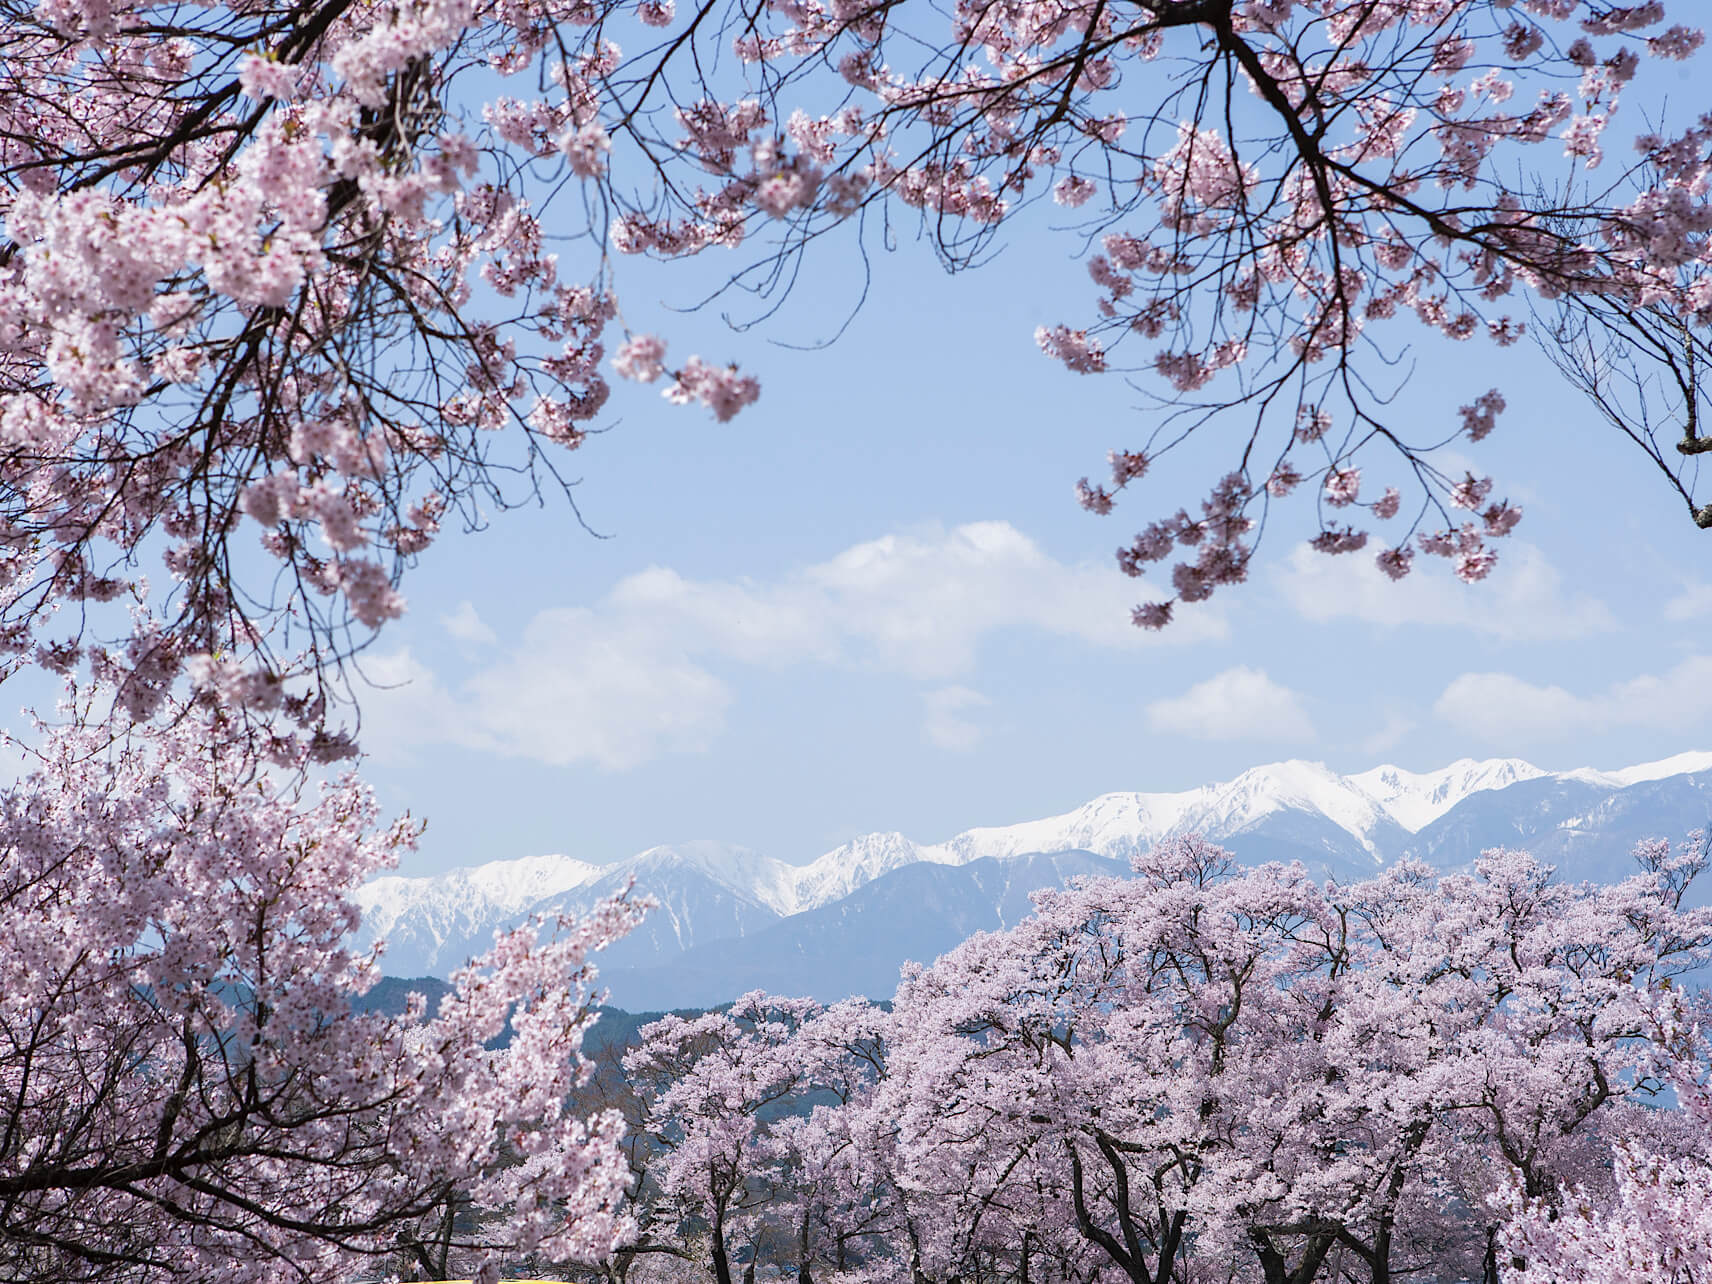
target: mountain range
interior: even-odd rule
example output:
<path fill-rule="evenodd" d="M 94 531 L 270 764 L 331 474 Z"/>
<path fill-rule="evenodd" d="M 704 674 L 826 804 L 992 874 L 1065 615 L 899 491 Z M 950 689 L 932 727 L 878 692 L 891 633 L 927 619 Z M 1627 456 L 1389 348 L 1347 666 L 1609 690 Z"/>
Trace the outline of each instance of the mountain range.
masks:
<path fill-rule="evenodd" d="M 538 914 L 578 909 L 630 885 L 659 902 L 640 927 L 604 952 L 599 963 L 613 1003 L 632 1010 L 711 1006 L 754 988 L 833 999 L 854 993 L 889 997 L 902 962 L 930 960 L 974 931 L 1002 928 L 1030 912 L 1029 893 L 1079 874 L 1123 872 L 1132 856 L 1171 836 L 1195 832 L 1228 846 L 1240 861 L 1300 860 L 1318 875 L 1352 882 L 1404 857 L 1417 857 L 1445 871 L 1466 866 L 1489 846 L 1524 847 L 1572 878 L 1615 879 L 1629 872 L 1627 852 L 1643 836 L 1677 837 L 1712 820 L 1712 753 L 1694 753 L 1614 771 L 1546 772 L 1518 759 L 1462 760 L 1438 771 L 1415 774 L 1390 765 L 1343 777 L 1319 764 L 1291 761 L 1256 767 L 1227 782 L 1178 793 L 1108 793 L 1065 815 L 1005 826 L 969 829 L 941 843 L 919 844 L 898 833 L 865 834 L 801 866 L 716 841 L 658 846 L 615 864 L 599 865 L 557 854 L 498 861 L 428 877 L 385 876 L 361 887 L 359 945 L 386 938 L 385 970 L 393 976 L 444 975 L 490 942 L 494 931 Z"/>

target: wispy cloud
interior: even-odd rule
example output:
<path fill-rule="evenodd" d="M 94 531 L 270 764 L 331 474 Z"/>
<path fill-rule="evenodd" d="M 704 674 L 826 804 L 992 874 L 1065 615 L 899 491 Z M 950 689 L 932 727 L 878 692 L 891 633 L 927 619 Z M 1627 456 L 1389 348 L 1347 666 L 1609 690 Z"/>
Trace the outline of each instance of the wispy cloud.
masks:
<path fill-rule="evenodd" d="M 649 640 L 603 634 L 586 611 L 543 611 L 531 624 L 521 646 L 507 652 L 496 664 L 472 674 L 454 693 L 407 650 L 368 661 L 364 667 L 369 680 L 389 685 L 364 700 L 363 748 L 383 762 L 410 761 L 427 746 L 449 744 L 561 766 L 586 762 L 621 771 L 669 753 L 706 751 L 722 729 L 733 692 L 721 679 L 677 655 L 649 649 Z"/>
<path fill-rule="evenodd" d="M 602 614 L 623 614 L 678 636 L 699 639 L 696 649 L 755 664 L 813 660 L 858 663 L 927 680 L 941 680 L 968 671 L 983 640 L 1000 631 L 1024 629 L 1116 649 L 1188 644 L 1225 636 L 1224 618 L 1215 611 L 1196 612 L 1163 635 L 1146 635 L 1128 622 L 1133 588 L 1109 566 L 1071 566 L 1058 561 L 1010 523 L 995 521 L 889 535 L 858 545 L 770 584 L 744 580 L 692 581 L 667 568 L 654 568 L 626 578 L 610 594 Z"/>
<path fill-rule="evenodd" d="M 364 741 L 377 756 L 397 755 L 413 744 L 448 742 L 557 765 L 587 762 L 622 770 L 667 753 L 704 751 L 716 740 L 735 695 L 727 680 L 730 667 L 808 664 L 860 668 L 942 686 L 929 695 L 924 735 L 943 748 L 968 748 L 981 734 L 968 715 L 986 698 L 954 681 L 971 672 L 987 639 L 1013 630 L 1066 638 L 1100 649 L 1131 650 L 1199 644 L 1224 636 L 1226 625 L 1218 610 L 1194 612 L 1163 635 L 1144 634 L 1129 623 L 1132 587 L 1109 567 L 1064 564 L 1007 522 L 986 522 L 887 535 L 771 581 L 689 579 L 671 568 L 655 567 L 626 577 L 595 607 L 558 607 L 536 614 L 517 644 L 495 646 L 491 629 L 463 605 L 441 623 L 459 641 L 491 648 L 485 662 L 451 689 L 406 652 L 369 663 L 406 685 L 367 701 L 370 728 Z"/>
<path fill-rule="evenodd" d="M 1467 673 L 1453 680 L 1434 705 L 1435 714 L 1464 733 L 1498 744 L 1538 741 L 1623 728 L 1640 728 L 1662 731 L 1686 731 L 1704 727 L 1712 716 L 1712 656 L 1692 656 L 1661 675 L 1640 675 L 1595 692 L 1578 694 L 1561 686 L 1536 684 L 1507 673 Z"/>
<path fill-rule="evenodd" d="M 462 600 L 452 613 L 441 617 L 440 623 L 447 633 L 457 641 L 474 646 L 487 646 L 496 645 L 499 639 L 492 629 L 481 618 L 473 604 L 468 600 Z"/>
<path fill-rule="evenodd" d="M 939 748 L 952 751 L 967 751 L 977 747 L 984 735 L 984 729 L 968 716 L 975 711 L 989 706 L 992 702 L 979 692 L 963 686 L 954 685 L 933 690 L 924 695 L 925 714 L 922 734 L 927 742 Z"/>
<path fill-rule="evenodd" d="M 1152 730 L 1207 740 L 1255 740 L 1309 742 L 1316 733 L 1297 693 L 1273 681 L 1265 672 L 1239 665 L 1191 687 L 1180 696 L 1156 701 L 1147 706 L 1147 719 Z"/>
<path fill-rule="evenodd" d="M 1678 622 L 1703 618 L 1712 614 L 1712 586 L 1700 581 L 1691 581 L 1684 584 L 1681 590 L 1667 601 L 1663 609 L 1664 619 Z"/>
<path fill-rule="evenodd" d="M 1499 542 L 1500 563 L 1488 580 L 1471 586 L 1455 579 L 1437 558 L 1417 558 L 1415 571 L 1401 582 L 1393 582 L 1380 572 L 1368 552 L 1333 557 L 1299 547 L 1285 560 L 1277 583 L 1286 601 L 1299 615 L 1317 622 L 1351 618 L 1383 627 L 1424 626 L 1461 630 L 1506 641 L 1557 640 L 1610 631 L 1618 626 L 1610 610 L 1596 597 L 1567 585 L 1562 575 L 1534 545 Z"/>
<path fill-rule="evenodd" d="M 1417 725 L 1414 720 L 1392 709 L 1386 714 L 1383 724 L 1375 731 L 1362 740 L 1361 747 L 1364 753 L 1375 756 L 1385 754 L 1402 742 Z"/>

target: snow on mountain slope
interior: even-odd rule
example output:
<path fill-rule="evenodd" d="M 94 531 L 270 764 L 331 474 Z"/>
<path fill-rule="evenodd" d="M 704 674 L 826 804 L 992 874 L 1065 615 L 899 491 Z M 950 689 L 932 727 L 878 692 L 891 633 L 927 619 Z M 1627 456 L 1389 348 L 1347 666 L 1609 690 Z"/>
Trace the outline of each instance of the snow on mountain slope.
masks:
<path fill-rule="evenodd" d="M 1388 764 L 1343 779 L 1367 796 L 1410 833 L 1418 832 L 1471 794 L 1545 776 L 1549 774 L 1519 759 L 1472 760 L 1463 758 L 1438 771 L 1417 774 Z"/>
<path fill-rule="evenodd" d="M 485 921 L 497 915 L 518 914 L 537 902 L 596 881 L 607 872 L 603 867 L 561 855 L 541 855 L 457 869 L 432 877 L 384 876 L 359 887 L 355 897 L 369 935 L 384 934 L 402 917 L 413 913 L 450 926 L 459 921 Z"/>
<path fill-rule="evenodd" d="M 692 870 L 781 915 L 796 913 L 799 907 L 796 887 L 798 868 L 742 847 L 704 840 L 658 846 L 601 870 L 602 875 L 635 873 L 640 890 L 658 873 L 682 868 Z"/>
<path fill-rule="evenodd" d="M 652 848 L 612 865 L 597 865 L 558 854 L 492 862 L 424 878 L 382 877 L 360 887 L 354 897 L 363 918 L 356 940 L 363 948 L 383 937 L 388 941 L 387 967 L 395 974 L 443 973 L 490 944 L 494 930 L 520 923 L 536 912 L 575 910 L 622 890 L 633 877 L 638 891 L 657 898 L 662 907 L 646 934 L 657 949 L 688 948 L 703 934 L 719 935 L 795 912 L 794 867 L 734 845 L 699 841 Z"/>
<path fill-rule="evenodd" d="M 1239 833 L 1282 811 L 1296 810 L 1324 816 L 1371 854 L 1377 854 L 1371 836 L 1389 817 L 1368 793 L 1320 764 L 1292 760 L 1251 769 L 1229 782 L 1174 794 L 1118 793 L 1105 795 L 1066 815 L 1009 826 L 972 829 L 943 844 L 962 859 L 1079 849 L 1110 857 L 1126 857 L 1171 836 L 1194 832 L 1221 839 Z"/>
<path fill-rule="evenodd" d="M 1691 752 L 1676 755 L 1666 759 L 1625 768 L 1609 773 L 1611 777 L 1625 787 L 1633 784 L 1665 779 L 1676 775 L 1694 773 L 1712 769 L 1712 752 Z"/>
<path fill-rule="evenodd" d="M 1193 794 L 1113 793 L 1098 798 L 1065 815 L 1007 826 L 970 829 L 952 838 L 942 845 L 962 863 L 985 857 L 1007 857 L 1027 853 L 1079 849 L 1105 856 L 1125 857 L 1152 844 L 1171 831 Z"/>
<path fill-rule="evenodd" d="M 943 864 L 961 863 L 941 845 L 918 845 L 898 832 L 865 834 L 826 853 L 807 865 L 795 867 L 794 889 L 796 905 L 800 911 L 816 909 L 842 899 L 873 880 L 901 867 L 921 861 Z"/>
<path fill-rule="evenodd" d="M 358 942 L 389 938 L 388 971 L 410 966 L 441 973 L 485 946 L 495 929 L 520 922 L 533 911 L 574 910 L 635 880 L 636 892 L 656 897 L 662 907 L 640 931 L 617 948 L 631 966 L 659 966 L 707 941 L 744 938 L 779 921 L 839 903 L 878 880 L 913 866 L 961 866 L 989 857 L 1010 860 L 1038 853 L 1081 852 L 1122 861 L 1169 837 L 1194 832 L 1230 845 L 1246 860 L 1304 860 L 1318 876 L 1362 877 L 1374 867 L 1412 850 L 1411 840 L 1424 830 L 1441 847 L 1513 840 L 1524 829 L 1546 843 L 1559 831 L 1604 832 L 1605 818 L 1623 813 L 1623 790 L 1651 788 L 1688 773 L 1712 771 L 1712 753 L 1692 753 L 1617 770 L 1549 773 L 1517 759 L 1462 760 L 1423 774 L 1388 765 L 1342 777 L 1321 764 L 1291 761 L 1256 767 L 1230 781 L 1176 793 L 1111 793 L 1061 815 L 1004 826 L 969 829 L 941 843 L 920 844 L 896 832 L 862 835 L 804 865 L 793 865 L 728 843 L 694 842 L 655 847 L 613 864 L 599 865 L 561 855 L 495 862 L 427 878 L 387 877 L 367 884 L 356 896 L 364 918 Z M 1532 801 L 1525 819 L 1499 793 L 1517 784 L 1549 801 Z M 1579 812 L 1565 811 L 1571 793 Z"/>
<path fill-rule="evenodd" d="M 1371 854 L 1378 856 L 1371 836 L 1387 817 L 1368 795 L 1321 764 L 1294 760 L 1251 769 L 1226 785 L 1202 792 L 1208 795 L 1186 809 L 1175 828 L 1176 832 L 1198 832 L 1209 835 L 1234 835 L 1281 811 L 1290 810 L 1318 813 L 1355 838 Z"/>

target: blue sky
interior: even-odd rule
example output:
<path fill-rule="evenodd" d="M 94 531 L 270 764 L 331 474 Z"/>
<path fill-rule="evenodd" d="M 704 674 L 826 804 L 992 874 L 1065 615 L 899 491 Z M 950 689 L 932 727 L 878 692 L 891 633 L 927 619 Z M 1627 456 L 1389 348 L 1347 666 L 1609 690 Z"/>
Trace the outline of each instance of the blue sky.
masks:
<path fill-rule="evenodd" d="M 1463 756 L 1519 755 L 1548 768 L 1621 765 L 1712 744 L 1710 533 L 1696 531 L 1639 454 L 1602 426 L 1533 349 L 1433 343 L 1400 326 L 1387 341 L 1416 343 L 1399 417 L 1452 426 L 1457 407 L 1497 384 L 1511 405 L 1493 436 L 1463 456 L 1527 513 L 1490 582 L 1468 588 L 1433 558 L 1399 587 L 1379 582 L 1369 554 L 1333 560 L 1300 549 L 1309 507 L 1292 505 L 1267 533 L 1249 583 L 1181 616 L 1162 636 L 1142 635 L 1126 618 L 1146 590 L 1117 573 L 1111 551 L 1145 521 L 1195 501 L 1222 466 L 1216 433 L 1147 477 L 1109 518 L 1080 511 L 1071 486 L 1145 433 L 1144 398 L 1116 375 L 1077 377 L 1037 353 L 1034 326 L 1087 318 L 1094 295 L 1069 238 L 1020 231 L 986 267 L 948 279 L 918 242 L 876 255 L 870 296 L 830 348 L 796 350 L 837 330 L 860 292 L 850 246 L 828 246 L 776 317 L 742 333 L 727 327 L 719 303 L 691 312 L 708 279 L 625 259 L 616 265 L 628 322 L 667 335 L 674 357 L 736 358 L 762 378 L 762 400 L 726 426 L 634 384 L 616 389 L 603 433 L 569 460 L 588 534 L 561 502 L 498 515 L 485 533 L 444 537 L 404 584 L 411 612 L 378 639 L 365 668 L 391 687 L 364 700 L 368 771 L 386 805 L 426 817 L 430 829 L 408 873 L 551 851 L 607 862 L 654 844 L 708 836 L 802 862 L 860 832 L 895 828 L 922 840 L 1066 810 L 1104 791 L 1184 789 L 1289 756 L 1356 771 L 1386 760 L 1424 770 Z"/>

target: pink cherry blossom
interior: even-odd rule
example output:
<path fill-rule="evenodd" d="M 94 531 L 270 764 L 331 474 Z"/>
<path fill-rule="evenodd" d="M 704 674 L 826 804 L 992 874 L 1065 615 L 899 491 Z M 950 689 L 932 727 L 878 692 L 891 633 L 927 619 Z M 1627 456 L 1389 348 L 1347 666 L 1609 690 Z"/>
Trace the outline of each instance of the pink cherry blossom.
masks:
<path fill-rule="evenodd" d="M 0 1115 L 13 1141 L 0 1171 L 0 1272 L 11 1278 L 291 1278 L 336 1282 L 421 1251 L 438 1253 L 441 1272 L 528 1244 L 567 1257 L 602 1256 L 633 1231 L 619 1203 L 628 1176 L 616 1114 L 564 1109 L 583 1073 L 590 954 L 636 922 L 638 907 L 618 900 L 558 924 L 549 939 L 536 927 L 511 932 L 459 973 L 436 1013 L 416 995 L 400 1018 L 365 1010 L 361 999 L 380 978 L 380 960 L 345 944 L 357 917 L 354 890 L 409 850 L 420 827 L 407 820 L 382 826 L 370 794 L 349 775 L 310 787 L 299 772 L 308 751 L 262 770 L 279 746 L 255 720 L 247 733 L 228 708 L 263 712 L 288 697 L 230 660 L 199 655 L 189 670 L 210 701 L 171 723 L 114 739 L 101 729 L 42 728 L 27 773 L 0 793 L 0 888 L 12 909 L 0 918 L 0 1080 L 8 1086 Z M 497 1214 L 498 1235 L 472 1222 L 439 1244 L 442 1218 L 458 1207 Z M 112 690 L 72 692 L 76 704 L 113 698 Z M 510 1024 L 506 1047 L 488 1046 Z"/>
<path fill-rule="evenodd" d="M 666 345 L 663 340 L 651 334 L 640 334 L 627 339 L 613 356 L 613 367 L 622 377 L 644 383 L 655 382 L 665 371 L 664 361 Z"/>

